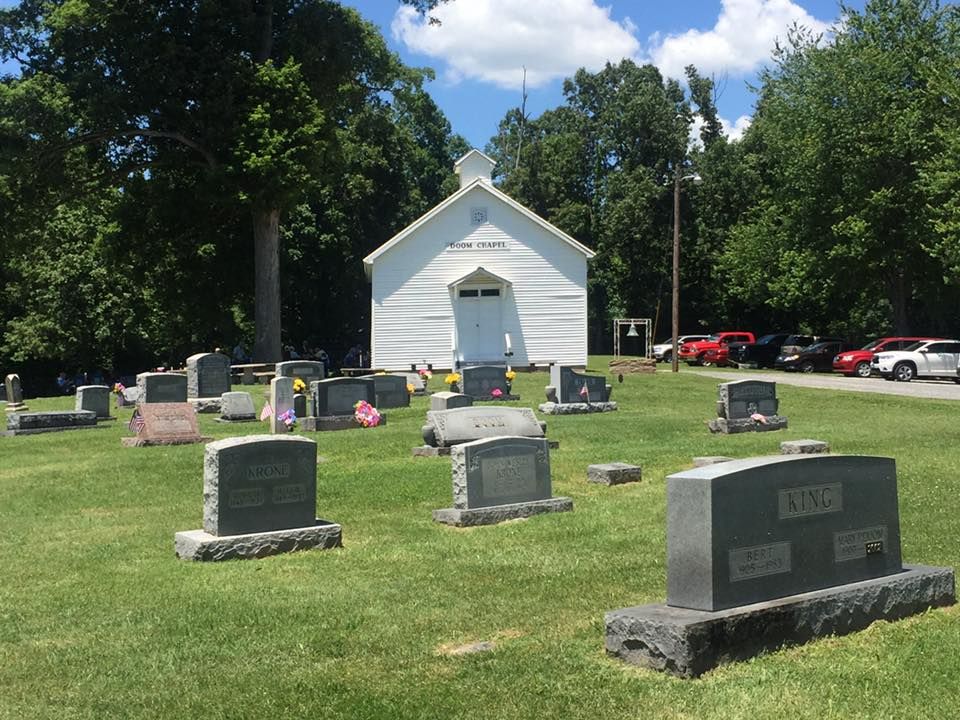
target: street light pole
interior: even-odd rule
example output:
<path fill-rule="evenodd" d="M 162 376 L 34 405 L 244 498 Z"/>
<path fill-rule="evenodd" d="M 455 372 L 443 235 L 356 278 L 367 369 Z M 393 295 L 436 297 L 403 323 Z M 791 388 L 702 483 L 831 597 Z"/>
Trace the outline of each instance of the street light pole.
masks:
<path fill-rule="evenodd" d="M 671 372 L 677 373 L 679 369 L 678 347 L 679 327 L 679 279 L 680 239 L 679 227 L 680 217 L 680 187 L 682 181 L 691 180 L 696 184 L 702 183 L 702 178 L 696 173 L 681 176 L 679 165 L 675 171 L 674 194 L 673 258 L 672 265 L 672 343 Z"/>

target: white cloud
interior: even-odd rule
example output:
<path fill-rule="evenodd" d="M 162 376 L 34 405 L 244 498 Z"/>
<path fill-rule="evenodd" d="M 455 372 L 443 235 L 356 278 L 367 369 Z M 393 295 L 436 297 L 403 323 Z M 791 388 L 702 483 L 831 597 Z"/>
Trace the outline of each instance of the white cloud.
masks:
<path fill-rule="evenodd" d="M 721 12 L 713 29 L 705 31 L 691 29 L 682 33 L 661 37 L 658 33 L 650 36 L 648 53 L 651 61 L 668 77 L 683 79 L 685 66 L 693 63 L 703 75 L 723 74 L 742 75 L 752 72 L 769 59 L 777 39 L 785 40 L 791 24 L 796 23 L 818 33 L 828 30 L 828 24 L 815 18 L 799 5 L 789 0 L 722 0 Z"/>
<path fill-rule="evenodd" d="M 740 115 L 732 125 L 725 118 L 720 118 L 724 133 L 732 140 L 737 140 L 741 139 L 744 133 L 752 122 L 752 117 L 745 115 Z"/>
<path fill-rule="evenodd" d="M 410 7 L 402 6 L 397 10 L 392 23 L 393 36 L 412 50 L 446 62 L 445 78 L 454 83 L 466 78 L 483 81 L 508 89 L 518 89 L 522 82 L 522 67 L 526 67 L 528 88 L 540 87 L 556 79 L 570 76 L 581 66 L 593 71 L 600 70 L 607 61 L 615 63 L 638 54 L 640 45 L 634 34 L 636 27 L 628 20 L 621 24 L 610 18 L 610 9 L 597 6 L 593 0 L 461 0 L 439 6 L 431 13 L 440 21 L 441 25 L 430 25 Z"/>

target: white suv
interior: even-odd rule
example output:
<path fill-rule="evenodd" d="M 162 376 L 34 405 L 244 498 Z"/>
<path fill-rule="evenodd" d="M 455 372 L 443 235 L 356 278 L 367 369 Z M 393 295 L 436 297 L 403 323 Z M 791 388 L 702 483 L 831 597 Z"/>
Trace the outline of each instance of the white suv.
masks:
<path fill-rule="evenodd" d="M 653 354 L 655 359 L 659 362 L 670 362 L 672 358 L 672 353 L 673 347 L 672 340 L 669 339 L 661 343 L 653 345 Z M 682 335 L 678 337 L 678 348 L 686 342 L 694 342 L 708 339 L 709 335 Z"/>
<path fill-rule="evenodd" d="M 947 378 L 960 382 L 957 372 L 958 363 L 960 363 L 960 340 L 934 340 L 918 342 L 900 351 L 876 353 L 871 362 L 872 369 L 878 371 L 886 380 L 909 381 L 916 377 Z"/>

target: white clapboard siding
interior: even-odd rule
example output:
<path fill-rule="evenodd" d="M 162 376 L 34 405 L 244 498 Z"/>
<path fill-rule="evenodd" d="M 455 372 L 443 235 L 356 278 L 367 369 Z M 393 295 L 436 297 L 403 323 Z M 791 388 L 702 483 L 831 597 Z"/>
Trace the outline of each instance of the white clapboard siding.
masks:
<path fill-rule="evenodd" d="M 512 365 L 559 363 L 585 366 L 587 358 L 586 260 L 590 251 L 517 206 L 480 180 L 457 193 L 440 212 L 420 220 L 370 256 L 372 288 L 372 366 L 387 369 L 408 368 L 411 363 L 431 363 L 437 368 L 450 368 L 453 361 L 452 339 L 456 334 L 458 294 L 448 286 L 480 268 L 511 283 L 500 298 L 502 331 L 510 334 L 514 356 L 508 360 Z M 502 338 L 484 359 L 505 361 Z M 486 208 L 487 222 L 479 226 L 471 223 L 472 209 Z M 470 249 L 448 249 L 449 243 L 472 243 Z M 494 244 L 492 249 L 482 248 L 483 243 Z"/>

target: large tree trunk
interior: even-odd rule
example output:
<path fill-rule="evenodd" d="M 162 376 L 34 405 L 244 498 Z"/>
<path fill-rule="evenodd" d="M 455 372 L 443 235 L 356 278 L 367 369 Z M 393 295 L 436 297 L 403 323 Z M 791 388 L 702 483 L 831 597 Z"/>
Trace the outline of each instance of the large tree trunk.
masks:
<path fill-rule="evenodd" d="M 892 285 L 890 289 L 890 299 L 893 315 L 893 328 L 894 334 L 907 336 L 911 334 L 911 329 L 907 306 L 908 304 L 908 285 L 902 268 L 898 268 L 895 273 Z"/>
<path fill-rule="evenodd" d="M 281 317 L 279 263 L 279 209 L 256 207 L 253 210 L 253 217 L 255 276 L 255 341 L 253 353 L 256 362 L 276 362 L 281 360 Z"/>

